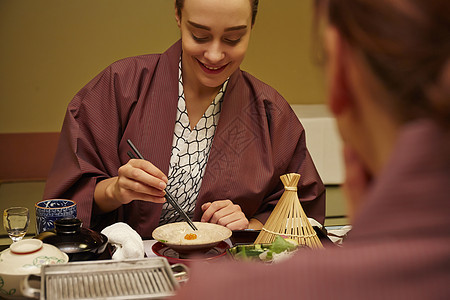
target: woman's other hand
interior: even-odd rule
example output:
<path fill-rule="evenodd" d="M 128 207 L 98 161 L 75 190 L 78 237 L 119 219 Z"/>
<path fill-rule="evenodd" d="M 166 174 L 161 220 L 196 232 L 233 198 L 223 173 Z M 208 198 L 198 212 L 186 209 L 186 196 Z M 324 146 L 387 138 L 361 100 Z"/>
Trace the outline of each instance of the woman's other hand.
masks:
<path fill-rule="evenodd" d="M 226 227 L 232 230 L 240 230 L 248 228 L 249 222 L 245 215 L 242 211 L 240 206 L 236 204 L 229 200 L 220 200 L 212 202 L 208 202 L 202 205 L 203 214 L 201 220 L 202 222 L 206 222 L 218 224 Z"/>
<path fill-rule="evenodd" d="M 100 211 L 105 212 L 111 211 L 134 200 L 140 200 L 158 203 L 165 203 L 165 188 L 168 181 L 167 176 L 155 166 L 148 161 L 140 159 L 130 159 L 127 163 L 119 168 L 117 177 L 110 178 L 102 181 L 97 184 L 94 195 L 95 202 Z"/>

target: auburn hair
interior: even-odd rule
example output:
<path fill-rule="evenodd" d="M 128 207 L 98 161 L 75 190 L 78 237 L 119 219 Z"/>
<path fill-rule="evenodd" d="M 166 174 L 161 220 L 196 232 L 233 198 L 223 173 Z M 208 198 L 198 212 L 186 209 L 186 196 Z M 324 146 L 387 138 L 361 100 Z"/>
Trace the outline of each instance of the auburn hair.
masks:
<path fill-rule="evenodd" d="M 372 72 L 397 101 L 388 104 L 394 113 L 404 122 L 421 117 L 430 117 L 437 120 L 446 127 L 450 127 L 450 1 L 445 0 L 316 0 L 316 19 L 325 14 L 329 23 L 337 29 L 348 44 L 363 53 Z"/>

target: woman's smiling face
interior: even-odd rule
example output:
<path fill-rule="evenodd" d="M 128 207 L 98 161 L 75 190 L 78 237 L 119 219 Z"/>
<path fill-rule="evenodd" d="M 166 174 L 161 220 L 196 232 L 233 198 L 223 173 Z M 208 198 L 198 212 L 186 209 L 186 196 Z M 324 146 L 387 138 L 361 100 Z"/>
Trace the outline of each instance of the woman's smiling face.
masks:
<path fill-rule="evenodd" d="M 185 0 L 180 14 L 176 13 L 177 22 L 181 32 L 183 53 L 182 58 L 183 79 L 185 83 L 193 84 L 196 89 L 219 87 L 240 65 L 243 60 L 248 47 L 251 29 L 251 4 L 249 0 Z"/>

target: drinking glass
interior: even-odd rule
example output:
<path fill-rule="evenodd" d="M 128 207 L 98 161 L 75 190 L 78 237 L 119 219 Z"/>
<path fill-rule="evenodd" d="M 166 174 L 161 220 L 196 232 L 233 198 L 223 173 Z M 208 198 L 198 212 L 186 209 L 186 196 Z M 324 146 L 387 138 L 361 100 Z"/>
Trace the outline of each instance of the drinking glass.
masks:
<path fill-rule="evenodd" d="M 29 214 L 29 210 L 24 207 L 10 207 L 12 208 L 5 209 L 3 215 L 3 225 L 9 236 L 14 242 L 20 241 L 25 235 L 27 231 L 30 219 Z"/>

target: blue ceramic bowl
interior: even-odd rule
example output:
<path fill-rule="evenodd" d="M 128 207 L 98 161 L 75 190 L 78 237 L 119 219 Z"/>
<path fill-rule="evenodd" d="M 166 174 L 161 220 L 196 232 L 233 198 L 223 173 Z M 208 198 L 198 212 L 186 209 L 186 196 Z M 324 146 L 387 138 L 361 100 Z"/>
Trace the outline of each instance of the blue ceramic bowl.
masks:
<path fill-rule="evenodd" d="M 53 229 L 55 220 L 68 218 L 72 219 L 77 217 L 77 207 L 75 202 L 71 200 L 63 199 L 50 199 L 41 201 L 35 204 L 36 216 L 36 224 L 37 234 Z"/>

